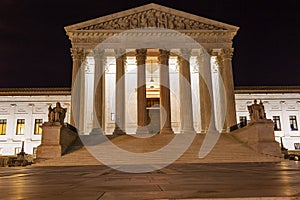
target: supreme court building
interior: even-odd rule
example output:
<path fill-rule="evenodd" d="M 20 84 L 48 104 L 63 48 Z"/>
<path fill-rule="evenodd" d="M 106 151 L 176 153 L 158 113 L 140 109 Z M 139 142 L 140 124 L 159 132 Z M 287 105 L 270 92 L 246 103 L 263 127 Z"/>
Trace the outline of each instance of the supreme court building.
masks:
<path fill-rule="evenodd" d="M 139 133 L 172 133 L 197 132 L 206 133 L 210 125 L 222 132 L 229 132 L 231 126 L 236 125 L 236 119 L 231 59 L 233 55 L 232 40 L 237 33 L 238 27 L 211 20 L 155 4 L 147 5 L 65 27 L 68 36 L 72 44 L 71 54 L 73 59 L 72 86 L 73 91 L 72 98 L 73 112 L 71 118 L 72 122 L 82 133 L 89 133 L 99 125 L 105 134 Z"/>
<path fill-rule="evenodd" d="M 252 87 L 234 88 L 231 59 L 233 55 L 232 41 L 238 30 L 237 27 L 183 12 L 155 4 L 150 4 L 124 11 L 65 27 L 66 32 L 72 44 L 70 55 L 73 60 L 72 83 L 71 88 L 50 88 L 14 89 L 4 88 L 0 89 L 0 155 L 10 155 L 18 153 L 21 148 L 21 141 L 25 139 L 25 151 L 32 154 L 41 141 L 41 124 L 47 120 L 47 110 L 50 104 L 54 105 L 57 100 L 67 109 L 66 121 L 72 124 L 79 130 L 79 134 L 154 134 L 205 133 L 210 129 L 216 129 L 220 132 L 229 133 L 231 128 L 239 123 L 246 124 L 250 117 L 246 106 L 253 103 L 253 99 L 262 100 L 264 104 L 267 118 L 274 121 L 275 138 L 279 143 L 281 138 L 285 147 L 291 150 L 300 148 L 300 133 L 298 128 L 300 113 L 300 87 Z"/>

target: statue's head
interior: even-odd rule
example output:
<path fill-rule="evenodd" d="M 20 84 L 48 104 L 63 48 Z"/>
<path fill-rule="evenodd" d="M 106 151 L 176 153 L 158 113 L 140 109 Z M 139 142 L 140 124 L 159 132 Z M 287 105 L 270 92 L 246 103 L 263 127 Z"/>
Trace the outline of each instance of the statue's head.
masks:
<path fill-rule="evenodd" d="M 56 105 L 56 107 L 60 107 L 60 102 L 57 102 Z"/>
<path fill-rule="evenodd" d="M 254 100 L 254 104 L 257 104 L 257 100 L 255 98 Z"/>

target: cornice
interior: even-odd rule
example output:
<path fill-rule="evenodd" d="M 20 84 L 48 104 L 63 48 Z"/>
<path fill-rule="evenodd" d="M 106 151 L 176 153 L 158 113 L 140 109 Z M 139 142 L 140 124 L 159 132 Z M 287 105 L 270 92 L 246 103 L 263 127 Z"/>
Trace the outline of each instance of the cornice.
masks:
<path fill-rule="evenodd" d="M 272 93 L 300 93 L 300 86 L 236 86 L 235 89 L 235 94 L 256 94 L 261 93 L 259 94 L 265 93 L 263 94 Z"/>
<path fill-rule="evenodd" d="M 0 96 L 32 96 L 49 95 L 71 95 L 71 88 L 0 88 Z"/>

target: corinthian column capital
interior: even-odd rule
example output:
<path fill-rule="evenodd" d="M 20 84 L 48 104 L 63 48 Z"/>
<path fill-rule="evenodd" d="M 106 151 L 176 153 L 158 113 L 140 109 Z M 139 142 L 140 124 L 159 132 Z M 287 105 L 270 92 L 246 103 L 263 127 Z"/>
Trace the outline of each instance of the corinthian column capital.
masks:
<path fill-rule="evenodd" d="M 224 59 L 230 59 L 231 60 L 233 55 L 234 49 L 232 48 L 225 48 L 227 49 L 222 49 L 220 53 L 220 56 Z"/>
<path fill-rule="evenodd" d="M 76 48 L 72 48 L 70 49 L 72 58 L 74 59 L 72 60 L 79 60 L 83 61 L 85 56 L 85 52 L 83 48 L 82 48 L 74 47 Z"/>
<path fill-rule="evenodd" d="M 160 64 L 167 64 L 169 59 L 170 52 L 166 50 L 160 49 L 159 48 L 160 55 L 158 56 L 158 60 Z"/>
<path fill-rule="evenodd" d="M 136 49 L 136 57 L 137 65 L 144 64 L 145 64 L 146 57 L 147 49 Z"/>
<path fill-rule="evenodd" d="M 103 59 L 104 57 L 104 50 L 96 48 L 93 50 L 93 53 L 94 59 Z"/>

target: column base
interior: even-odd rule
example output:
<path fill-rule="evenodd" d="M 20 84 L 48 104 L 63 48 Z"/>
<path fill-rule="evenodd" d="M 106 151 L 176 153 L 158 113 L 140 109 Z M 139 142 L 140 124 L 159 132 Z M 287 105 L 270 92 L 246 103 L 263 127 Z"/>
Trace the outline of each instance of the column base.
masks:
<path fill-rule="evenodd" d="M 105 134 L 101 128 L 93 128 L 91 132 L 90 131 L 89 135 L 105 135 Z"/>
<path fill-rule="evenodd" d="M 164 128 L 160 130 L 160 134 L 174 134 L 174 130 L 173 132 L 172 128 Z"/>
<path fill-rule="evenodd" d="M 125 132 L 121 129 L 118 127 L 117 126 L 114 130 L 113 135 L 126 135 L 126 132 Z"/>
<path fill-rule="evenodd" d="M 230 128 L 223 128 L 222 131 L 222 133 L 230 133 Z"/>
<path fill-rule="evenodd" d="M 196 131 L 193 129 L 184 129 L 179 132 L 182 134 L 196 134 Z"/>
<path fill-rule="evenodd" d="M 149 131 L 147 126 L 139 126 L 138 128 L 137 126 L 136 134 L 149 134 Z"/>

